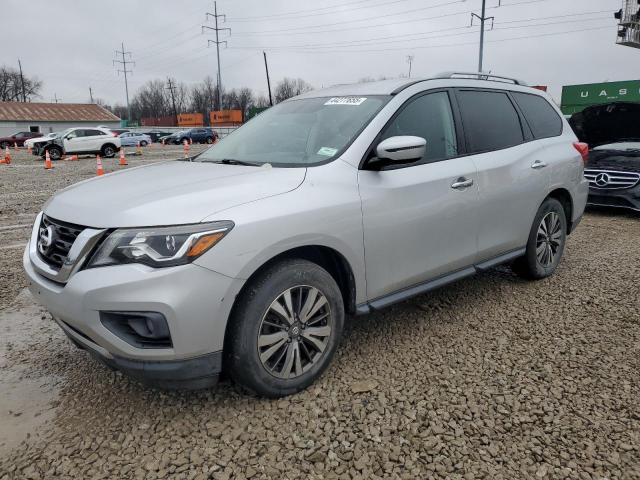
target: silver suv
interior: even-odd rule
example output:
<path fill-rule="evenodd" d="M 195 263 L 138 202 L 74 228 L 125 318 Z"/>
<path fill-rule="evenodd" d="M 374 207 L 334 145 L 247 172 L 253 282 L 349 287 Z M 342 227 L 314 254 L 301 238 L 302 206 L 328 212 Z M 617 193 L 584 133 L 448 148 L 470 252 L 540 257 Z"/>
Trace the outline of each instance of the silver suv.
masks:
<path fill-rule="evenodd" d="M 557 108 L 545 94 L 513 79 L 461 74 L 444 74 L 427 80 L 395 80 L 334 87 L 301 95 L 267 110 L 200 155 L 189 159 L 164 162 L 90 180 L 64 189 L 49 200 L 37 218 L 23 259 L 31 290 L 73 342 L 107 364 L 158 386 L 195 388 L 213 385 L 222 372 L 252 391 L 269 397 L 291 394 L 307 387 L 327 368 L 338 346 L 346 314 L 365 314 L 506 262 L 525 278 L 540 279 L 553 274 L 561 258 L 566 238 L 582 217 L 589 188 L 583 174 L 586 145 L 580 144 Z"/>

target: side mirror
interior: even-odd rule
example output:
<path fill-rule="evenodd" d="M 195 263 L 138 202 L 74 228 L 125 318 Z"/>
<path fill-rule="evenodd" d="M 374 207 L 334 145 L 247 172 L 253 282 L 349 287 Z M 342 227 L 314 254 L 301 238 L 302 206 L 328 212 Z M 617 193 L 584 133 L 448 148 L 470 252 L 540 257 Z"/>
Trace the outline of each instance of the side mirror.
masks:
<path fill-rule="evenodd" d="M 386 139 L 379 143 L 376 149 L 376 155 L 379 159 L 390 160 L 396 162 L 405 162 L 416 161 L 422 158 L 426 152 L 426 139 L 414 136 L 395 136 Z"/>

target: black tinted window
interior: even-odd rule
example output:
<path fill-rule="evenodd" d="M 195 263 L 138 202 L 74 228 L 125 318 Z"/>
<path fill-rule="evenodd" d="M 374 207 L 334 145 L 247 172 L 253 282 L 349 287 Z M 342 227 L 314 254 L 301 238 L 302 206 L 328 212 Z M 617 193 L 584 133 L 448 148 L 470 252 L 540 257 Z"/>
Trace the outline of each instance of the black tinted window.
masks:
<path fill-rule="evenodd" d="M 513 95 L 518 105 L 522 111 L 530 127 L 535 138 L 546 138 L 560 135 L 562 132 L 562 121 L 555 109 L 550 105 L 546 99 L 538 95 L 519 93 L 514 92 Z"/>
<path fill-rule="evenodd" d="M 518 114 L 507 94 L 503 92 L 473 91 L 459 91 L 458 97 L 463 123 L 470 153 L 475 153 L 502 149 L 523 143 L 523 134 Z"/>
<path fill-rule="evenodd" d="M 457 144 L 455 127 L 448 94 L 444 92 L 438 92 L 418 97 L 405 106 L 392 122 L 387 126 L 381 140 L 395 136 L 416 136 L 426 139 L 426 156 L 421 160 L 434 161 L 455 157 L 457 153 Z"/>

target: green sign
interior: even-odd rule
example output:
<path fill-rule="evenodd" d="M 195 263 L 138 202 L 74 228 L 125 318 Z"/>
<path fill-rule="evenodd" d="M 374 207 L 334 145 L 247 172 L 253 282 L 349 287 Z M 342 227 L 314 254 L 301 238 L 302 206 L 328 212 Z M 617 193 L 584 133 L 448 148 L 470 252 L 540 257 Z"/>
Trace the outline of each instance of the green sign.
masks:
<path fill-rule="evenodd" d="M 251 107 L 248 112 L 246 116 L 245 121 L 250 119 L 268 109 L 270 107 Z"/>
<path fill-rule="evenodd" d="M 640 80 L 613 82 L 590 84 L 563 86 L 561 108 L 564 114 L 569 115 L 580 111 L 589 106 L 609 103 L 618 101 L 635 102 L 640 103 Z"/>

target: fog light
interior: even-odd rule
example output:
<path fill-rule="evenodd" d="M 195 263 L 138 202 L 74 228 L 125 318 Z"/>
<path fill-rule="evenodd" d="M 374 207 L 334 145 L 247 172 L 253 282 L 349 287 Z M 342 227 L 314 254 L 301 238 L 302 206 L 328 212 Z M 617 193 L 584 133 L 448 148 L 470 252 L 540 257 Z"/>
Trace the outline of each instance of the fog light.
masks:
<path fill-rule="evenodd" d="M 101 323 L 110 331 L 123 340 L 132 345 L 138 348 L 172 348 L 172 343 L 168 324 L 164 315 L 158 312 L 124 312 L 100 311 L 100 317 Z"/>

